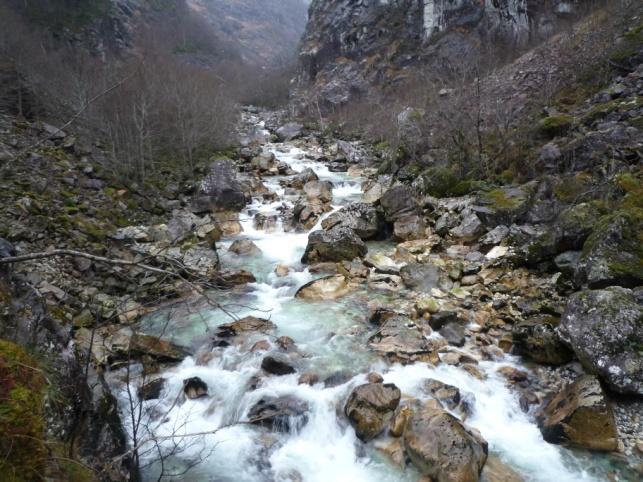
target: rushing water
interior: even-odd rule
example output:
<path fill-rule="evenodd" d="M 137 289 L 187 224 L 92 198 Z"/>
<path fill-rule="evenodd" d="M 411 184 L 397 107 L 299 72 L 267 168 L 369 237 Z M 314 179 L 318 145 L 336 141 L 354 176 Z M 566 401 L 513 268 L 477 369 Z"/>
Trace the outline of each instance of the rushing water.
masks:
<path fill-rule="evenodd" d="M 279 195 L 279 202 L 265 203 L 257 198 L 242 214 L 243 233 L 237 238 L 252 240 L 261 250 L 261 255 L 243 258 L 226 252 L 231 240 L 220 245 L 223 264 L 251 270 L 258 280 L 243 292 L 230 294 L 224 301 L 240 317 L 250 314 L 271 319 L 277 326 L 277 336 L 286 335 L 294 339 L 300 352 L 306 354 L 300 361 L 304 371 L 319 373 L 320 379 L 343 370 L 355 375 L 344 384 L 329 388 L 320 383 L 313 386 L 297 385 L 298 374 L 264 378 L 256 391 L 248 389 L 265 353 L 252 353 L 231 347 L 217 351 L 216 356 L 205 365 L 197 365 L 192 357 L 162 373 L 167 382 L 159 400 L 145 401 L 144 422 L 167 451 L 177 442 L 181 451 L 164 464 L 179 472 L 194 465 L 191 469 L 173 480 L 248 482 L 283 480 L 314 482 L 343 481 L 416 481 L 420 475 L 411 467 L 400 468 L 370 444 L 363 446 L 340 414 L 345 400 L 352 388 L 365 381 L 367 373 L 374 370 L 383 374 L 386 382 L 395 383 L 406 397 L 429 398 L 420 388 L 423 380 L 431 376 L 475 395 L 475 406 L 467 424 L 477 428 L 489 443 L 490 451 L 528 480 L 548 482 L 606 480 L 596 460 L 544 442 L 536 425 L 520 408 L 516 394 L 511 392 L 496 372 L 497 366 L 519 364 L 518 360 L 508 356 L 503 362 L 481 362 L 480 367 L 489 377 L 482 382 L 455 366 L 430 367 L 422 363 L 406 366 L 388 365 L 368 351 L 366 342 L 369 332 L 364 322 L 368 311 L 367 303 L 385 295 L 357 291 L 336 302 L 309 302 L 293 298 L 297 288 L 314 278 L 299 261 L 306 246 L 307 233 L 284 232 L 280 225 L 273 234 L 253 229 L 252 217 L 257 211 L 272 215 L 282 203 L 292 203 L 279 185 L 280 176 L 265 179 L 265 184 Z M 262 397 L 288 395 L 308 403 L 310 410 L 307 424 L 284 434 L 241 423 L 246 420 L 249 409 Z M 361 179 L 348 177 L 345 173 L 331 173 L 323 164 L 306 159 L 304 151 L 287 144 L 266 145 L 297 172 L 311 166 L 321 179 L 333 182 L 334 208 L 359 198 Z M 175 341 L 190 344 L 204 336 L 204 326 L 212 327 L 231 320 L 220 311 L 205 309 L 201 313 L 174 320 L 167 331 Z M 209 397 L 176 404 L 184 379 L 197 376 L 208 384 Z M 287 264 L 293 269 L 287 276 L 279 278 L 272 272 L 277 264 Z M 155 463 L 145 471 L 144 478 L 155 481 L 160 465 Z M 158 454 L 154 452 L 147 456 L 152 461 Z M 176 437 L 189 434 L 186 439 Z M 203 436 L 192 435 L 212 432 Z"/>

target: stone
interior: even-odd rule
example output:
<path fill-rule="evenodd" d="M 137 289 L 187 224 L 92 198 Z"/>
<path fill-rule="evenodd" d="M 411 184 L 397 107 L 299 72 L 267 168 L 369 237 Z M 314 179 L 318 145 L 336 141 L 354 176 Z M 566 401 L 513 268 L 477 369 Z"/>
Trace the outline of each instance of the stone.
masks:
<path fill-rule="evenodd" d="M 192 203 L 192 210 L 196 213 L 206 213 L 212 211 L 228 211 L 239 212 L 244 208 L 247 201 L 242 185 L 237 178 L 237 174 L 231 161 L 227 160 L 221 160 L 215 162 L 212 166 L 209 173 L 202 182 L 196 195 Z"/>
<path fill-rule="evenodd" d="M 393 238 L 398 241 L 406 241 L 422 239 L 426 237 L 426 224 L 423 218 L 416 214 L 407 214 L 400 217 L 394 221 L 393 230 Z"/>
<path fill-rule="evenodd" d="M 464 241 L 470 241 L 474 240 L 482 234 L 484 229 L 481 221 L 475 213 L 471 213 L 462 219 L 462 222 L 457 226 L 449 231 L 450 235 L 456 238 L 458 238 Z"/>
<path fill-rule="evenodd" d="M 368 343 L 369 347 L 376 352 L 385 356 L 394 362 L 410 363 L 416 361 L 427 361 L 431 362 L 436 360 L 437 354 L 432 351 L 431 347 L 417 325 L 407 317 L 402 315 L 395 315 L 387 320 L 374 335 L 369 338 Z"/>
<path fill-rule="evenodd" d="M 365 189 L 361 199 L 362 202 L 371 204 L 375 203 L 379 201 L 386 191 L 386 188 L 380 183 L 375 183 L 366 189 Z"/>
<path fill-rule="evenodd" d="M 261 254 L 261 251 L 255 243 L 249 240 L 235 240 L 231 245 L 228 250 L 240 256 L 255 256 Z"/>
<path fill-rule="evenodd" d="M 389 435 L 396 437 L 401 437 L 404 433 L 407 424 L 413 412 L 413 410 L 408 402 L 403 402 L 396 410 L 392 419 L 389 424 Z"/>
<path fill-rule="evenodd" d="M 449 345 L 460 347 L 463 347 L 465 343 L 465 337 L 464 326 L 459 323 L 455 323 L 451 322 L 453 323 L 448 323 L 441 328 L 439 330 L 440 335 L 448 341 Z"/>
<path fill-rule="evenodd" d="M 328 231 L 322 230 L 315 231 L 309 234 L 308 239 L 308 244 L 302 259 L 302 263 L 308 264 L 317 262 L 332 261 L 337 262 L 345 260 L 350 261 L 356 258 L 361 258 L 365 256 L 368 250 L 365 244 L 355 233 L 352 229 L 345 227 L 336 227 Z"/>
<path fill-rule="evenodd" d="M 319 382 L 319 377 L 316 373 L 306 372 L 308 373 L 303 373 L 298 379 L 298 384 L 301 385 L 309 385 L 311 386 Z"/>
<path fill-rule="evenodd" d="M 279 347 L 282 350 L 287 352 L 295 350 L 295 344 L 294 340 L 290 337 L 286 336 L 282 336 L 276 339 L 276 343 Z"/>
<path fill-rule="evenodd" d="M 376 372 L 370 372 L 367 376 L 367 381 L 370 383 L 383 383 L 384 379 L 383 379 L 382 375 Z"/>
<path fill-rule="evenodd" d="M 329 230 L 338 226 L 346 227 L 351 229 L 363 240 L 367 240 L 375 238 L 381 234 L 382 224 L 379 213 L 375 207 L 371 204 L 358 202 L 349 204 L 338 211 L 332 214 L 322 221 L 322 229 Z"/>
<path fill-rule="evenodd" d="M 229 323 L 223 324 L 217 327 L 214 337 L 213 345 L 218 346 L 228 346 L 233 342 L 251 333 L 260 333 L 267 334 L 272 332 L 276 327 L 271 321 L 251 316 L 248 316 L 239 320 Z"/>
<path fill-rule="evenodd" d="M 524 382 L 528 380 L 528 373 L 522 370 L 509 366 L 505 366 L 498 369 L 497 371 L 506 378 L 509 382 L 514 383 Z"/>
<path fill-rule="evenodd" d="M 399 274 L 400 269 L 400 265 L 390 258 L 381 253 L 370 253 L 370 251 L 364 259 L 364 264 L 368 267 L 374 268 L 376 272 L 387 274 L 395 275 Z"/>
<path fill-rule="evenodd" d="M 368 285 L 369 289 L 382 291 L 399 292 L 404 288 L 402 280 L 399 276 L 395 275 L 379 273 L 371 273 L 368 277 Z"/>
<path fill-rule="evenodd" d="M 435 482 L 474 482 L 478 481 L 488 456 L 488 445 L 477 430 L 465 427 L 457 418 L 443 410 L 429 405 L 413 413 L 409 420 L 404 433 L 404 444 L 407 454 L 411 461 L 421 473 L 432 478 Z"/>
<path fill-rule="evenodd" d="M 301 136 L 303 131 L 304 126 L 297 122 L 289 122 L 278 128 L 276 131 L 277 138 L 279 142 L 286 142 L 297 138 Z"/>
<path fill-rule="evenodd" d="M 250 352 L 254 353 L 260 351 L 267 351 L 271 349 L 271 345 L 269 341 L 267 340 L 261 340 L 259 341 L 258 341 L 251 347 Z"/>
<path fill-rule="evenodd" d="M 424 295 L 418 298 L 415 303 L 415 308 L 419 316 L 422 316 L 426 314 L 434 314 L 439 312 L 441 308 L 441 305 L 439 301 L 433 297 Z"/>
<path fill-rule="evenodd" d="M 306 183 L 303 187 L 304 192 L 306 196 L 309 201 L 318 200 L 324 203 L 328 203 L 332 201 L 332 193 L 333 185 L 328 181 L 324 181 L 314 180 Z"/>
<path fill-rule="evenodd" d="M 538 363 L 553 365 L 561 365 L 569 362 L 573 357 L 573 353 L 561 340 L 556 330 L 559 320 L 549 317 L 541 317 L 531 321 L 515 324 L 512 330 L 512 339 L 516 354 L 527 357 Z"/>
<path fill-rule="evenodd" d="M 284 360 L 271 356 L 266 356 L 262 361 L 261 368 L 269 374 L 274 375 L 281 376 L 291 374 L 297 372 L 294 368 Z"/>
<path fill-rule="evenodd" d="M 482 479 L 486 482 L 525 482 L 525 479 L 517 472 L 505 463 L 496 455 L 489 455 L 482 472 Z"/>
<path fill-rule="evenodd" d="M 563 341 L 570 346 L 586 370 L 599 376 L 613 390 L 620 393 L 643 395 L 643 358 L 640 353 L 643 342 L 643 295 L 640 289 L 635 291 L 620 287 L 612 287 L 601 290 L 586 290 L 576 293 L 570 297 L 559 326 L 558 331 Z"/>
<path fill-rule="evenodd" d="M 287 276 L 290 272 L 290 267 L 286 265 L 282 264 L 280 264 L 276 266 L 275 265 L 274 272 L 278 277 L 283 277 Z"/>
<path fill-rule="evenodd" d="M 344 412 L 359 438 L 365 442 L 374 438 L 382 432 L 390 421 L 401 399 L 401 391 L 393 384 L 370 383 L 356 387 L 350 394 L 344 408 Z"/>
<path fill-rule="evenodd" d="M 254 425 L 265 427 L 273 431 L 283 432 L 287 433 L 296 428 L 302 428 L 308 422 L 308 414 L 309 408 L 307 403 L 298 399 L 288 396 L 280 397 L 266 397 L 262 398 L 252 407 L 248 413 L 248 422 Z"/>
<path fill-rule="evenodd" d="M 157 378 L 157 379 L 147 382 L 138 388 L 138 397 L 141 401 L 145 401 L 159 399 L 162 391 L 165 385 L 165 379 L 161 378 Z"/>
<path fill-rule="evenodd" d="M 537 418 L 538 423 L 545 440 L 551 443 L 565 443 L 592 450 L 605 451 L 616 451 L 618 447 L 618 435 L 613 411 L 596 377 L 585 375 L 566 387 L 550 400 L 545 401 Z"/>
<path fill-rule="evenodd" d="M 187 379 L 183 380 L 183 390 L 186 397 L 191 400 L 202 398 L 208 396 L 208 387 L 206 383 L 198 377 L 194 377 Z"/>
<path fill-rule="evenodd" d="M 319 178 L 312 168 L 306 168 L 300 172 L 291 179 L 286 182 L 286 186 L 292 187 L 296 189 L 303 189 L 304 185 L 312 181 L 318 181 Z"/>
<path fill-rule="evenodd" d="M 641 247 L 640 234 L 643 230 L 643 218 L 639 210 L 633 209 L 629 211 L 619 211 L 601 218 L 596 224 L 592 233 L 585 242 L 577 267 L 576 278 L 579 283 L 587 282 L 590 288 L 601 288 L 613 285 L 618 285 L 626 287 L 633 287 L 643 285 L 643 252 Z"/>
<path fill-rule="evenodd" d="M 296 291 L 295 297 L 312 301 L 329 300 L 337 299 L 344 296 L 353 290 L 347 278 L 343 275 L 333 275 L 314 280 L 304 285 Z"/>
<path fill-rule="evenodd" d="M 441 286 L 442 276 L 441 270 L 438 266 L 431 264 L 410 263 L 400 269 L 400 275 L 406 287 L 415 291 L 426 293 L 430 293 L 432 289 Z"/>
<path fill-rule="evenodd" d="M 418 204 L 413 197 L 411 191 L 405 185 L 397 185 L 385 192 L 382 196 L 379 201 L 385 216 L 386 221 L 393 222 L 404 216 L 417 213 L 419 207 Z"/>
<path fill-rule="evenodd" d="M 458 317 L 457 313 L 450 311 L 442 311 L 432 315 L 429 320 L 429 324 L 432 329 L 436 330 L 440 330 L 444 326 L 451 323 L 455 323 L 458 321 Z"/>

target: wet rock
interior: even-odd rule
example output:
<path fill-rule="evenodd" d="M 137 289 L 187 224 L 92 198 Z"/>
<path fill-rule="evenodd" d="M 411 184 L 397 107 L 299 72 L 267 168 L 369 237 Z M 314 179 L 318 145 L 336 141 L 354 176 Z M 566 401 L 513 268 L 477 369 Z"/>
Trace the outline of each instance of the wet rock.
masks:
<path fill-rule="evenodd" d="M 191 354 L 189 351 L 183 347 L 157 337 L 133 332 L 130 328 L 123 328 L 108 336 L 100 343 L 102 348 L 106 349 L 110 359 L 127 359 L 131 357 L 142 357 L 146 356 L 162 362 L 179 362 Z"/>
<path fill-rule="evenodd" d="M 278 338 L 277 337 L 276 343 L 282 351 L 291 351 L 295 350 L 295 343 L 293 339 L 287 336 L 282 336 Z"/>
<path fill-rule="evenodd" d="M 259 341 L 258 341 L 251 347 L 250 352 L 254 353 L 260 351 L 267 351 L 271 349 L 271 345 L 269 341 L 267 340 L 261 340 Z"/>
<path fill-rule="evenodd" d="M 238 271 L 234 270 L 224 270 L 217 272 L 212 281 L 217 287 L 228 289 L 236 286 L 240 286 L 256 282 L 256 279 L 251 272 L 243 270 Z"/>
<path fill-rule="evenodd" d="M 306 183 L 303 188 L 304 192 L 306 196 L 309 201 L 318 200 L 324 203 L 330 203 L 332 200 L 332 184 L 328 181 L 324 181 L 314 180 Z"/>
<path fill-rule="evenodd" d="M 212 166 L 209 174 L 202 182 L 192 204 L 192 210 L 196 213 L 206 213 L 212 211 L 231 211 L 236 212 L 240 211 L 244 208 L 247 201 L 242 185 L 238 180 L 236 172 L 231 161 L 225 160 L 215 162 Z"/>
<path fill-rule="evenodd" d="M 291 374 L 297 372 L 290 364 L 283 360 L 272 356 L 267 356 L 262 360 L 261 367 L 263 370 L 270 374 L 280 376 Z"/>
<path fill-rule="evenodd" d="M 415 304 L 415 308 L 419 316 L 422 316 L 426 314 L 435 314 L 439 312 L 441 308 L 441 304 L 436 298 L 429 296 L 422 296 L 416 300 Z"/>
<path fill-rule="evenodd" d="M 375 351 L 385 356 L 391 360 L 406 363 L 417 361 L 435 361 L 437 354 L 433 353 L 432 349 L 422 333 L 415 323 L 407 317 L 402 315 L 396 315 L 386 321 L 375 334 L 370 337 L 368 341 L 369 347 Z"/>
<path fill-rule="evenodd" d="M 441 328 L 440 328 L 439 332 L 442 337 L 446 339 L 449 345 L 460 347 L 464 346 L 465 342 L 465 335 L 464 326 L 459 323 L 448 323 Z"/>
<path fill-rule="evenodd" d="M 456 387 L 434 379 L 429 379 L 424 383 L 423 387 L 435 400 L 439 401 L 441 405 L 452 411 L 458 410 L 465 417 L 472 413 L 475 402 L 475 396 L 471 393 L 461 394 L 461 391 Z"/>
<path fill-rule="evenodd" d="M 368 288 L 375 290 L 384 291 L 399 292 L 404 288 L 402 280 L 399 276 L 389 274 L 377 273 L 371 273 L 368 278 Z"/>
<path fill-rule="evenodd" d="M 528 380 L 528 373 L 522 370 L 510 366 L 506 366 L 498 369 L 497 371 L 506 378 L 509 382 L 513 383 L 517 383 L 524 382 Z"/>
<path fill-rule="evenodd" d="M 303 131 L 304 126 L 302 124 L 295 122 L 289 122 L 278 128 L 276 131 L 277 138 L 279 142 L 286 142 L 297 138 L 301 136 Z"/>
<path fill-rule="evenodd" d="M 248 414 L 248 421 L 252 424 L 262 426 L 274 431 L 283 432 L 288 432 L 293 429 L 302 427 L 308 422 L 308 414 L 309 408 L 307 403 L 298 399 L 291 397 L 285 396 L 283 397 L 265 397 L 259 400 L 250 410 Z"/>
<path fill-rule="evenodd" d="M 413 197 L 409 189 L 403 185 L 397 185 L 385 192 L 379 200 L 387 222 L 394 222 L 406 215 L 417 214 L 419 206 Z"/>
<path fill-rule="evenodd" d="M 253 225 L 255 229 L 265 231 L 269 233 L 273 232 L 277 229 L 278 221 L 278 215 L 270 215 L 262 213 L 257 213 L 253 219 Z"/>
<path fill-rule="evenodd" d="M 567 443 L 592 450 L 615 451 L 618 447 L 618 437 L 614 415 L 597 378 L 586 375 L 567 386 L 551 400 L 545 402 L 537 418 L 542 433 L 545 440 L 551 443 Z"/>
<path fill-rule="evenodd" d="M 381 183 L 377 182 L 365 188 L 361 201 L 363 202 L 371 204 L 379 201 L 386 191 L 386 188 Z"/>
<path fill-rule="evenodd" d="M 382 375 L 376 372 L 370 372 L 367 376 L 367 381 L 370 383 L 383 383 L 383 379 Z"/>
<path fill-rule="evenodd" d="M 320 180 L 314 170 L 310 168 L 306 168 L 296 175 L 290 180 L 286 181 L 285 185 L 297 189 L 303 189 L 304 185 L 310 182 Z"/>
<path fill-rule="evenodd" d="M 239 221 L 239 213 L 228 211 L 222 211 L 213 213 L 214 220 L 217 228 L 221 233 L 222 236 L 228 237 L 235 236 L 241 233 L 244 230 Z"/>
<path fill-rule="evenodd" d="M 643 357 L 639 354 L 643 343 L 643 298 L 641 290 L 634 291 L 619 287 L 613 287 L 602 290 L 585 290 L 571 296 L 558 329 L 562 339 L 571 347 L 582 364 L 590 372 L 596 374 L 609 385 L 612 390 L 622 393 L 643 394 Z"/>
<path fill-rule="evenodd" d="M 312 232 L 308 238 L 308 244 L 305 252 L 302 258 L 302 263 L 311 263 L 327 261 L 332 261 L 337 262 L 345 260 L 351 261 L 356 258 L 363 258 L 367 253 L 367 248 L 363 241 L 350 228 L 342 227 L 337 227 L 327 231 L 321 230 Z"/>
<path fill-rule="evenodd" d="M 450 323 L 454 323 L 458 322 L 458 317 L 457 313 L 450 311 L 442 311 L 432 315 L 429 320 L 429 324 L 433 330 L 440 330 L 444 326 Z"/>
<path fill-rule="evenodd" d="M 143 401 L 158 399 L 165 385 L 165 379 L 159 378 L 154 380 L 150 381 L 139 387 L 138 392 L 138 398 Z"/>
<path fill-rule="evenodd" d="M 294 228 L 308 230 L 312 229 L 318 222 L 322 215 L 332 210 L 330 203 L 315 199 L 310 200 L 305 198 L 300 198 L 296 203 L 293 209 L 291 222 Z"/>
<path fill-rule="evenodd" d="M 325 387 L 335 387 L 346 383 L 353 378 L 353 373 L 346 371 L 338 371 L 325 378 L 323 382 Z"/>
<path fill-rule="evenodd" d="M 505 463 L 496 455 L 489 455 L 482 472 L 482 477 L 480 478 L 486 482 L 525 482 L 525 479 L 517 472 Z"/>
<path fill-rule="evenodd" d="M 261 251 L 256 244 L 249 240 L 235 240 L 229 248 L 229 252 L 230 251 L 240 256 L 255 256 L 261 254 Z"/>
<path fill-rule="evenodd" d="M 619 285 L 627 287 L 640 286 L 643 282 L 643 257 L 641 249 L 640 233 L 643 232 L 643 218 L 637 210 L 633 209 L 629 211 L 619 211 L 601 218 L 596 224 L 592 233 L 583 246 L 583 251 L 578 264 L 576 276 L 578 282 L 586 282 L 592 288 L 600 288 L 612 285 Z"/>
<path fill-rule="evenodd" d="M 254 169 L 266 175 L 277 175 L 279 170 L 278 166 L 278 162 L 275 156 L 272 152 L 266 151 L 257 156 L 251 160 L 251 164 Z"/>
<path fill-rule="evenodd" d="M 274 273 L 279 277 L 283 277 L 287 276 L 290 272 L 290 267 L 286 265 L 280 264 L 276 266 L 275 265 Z"/>
<path fill-rule="evenodd" d="M 393 260 L 387 256 L 380 253 L 368 253 L 364 260 L 364 264 L 369 267 L 374 268 L 376 272 L 395 275 L 399 274 L 400 268 L 398 264 Z"/>
<path fill-rule="evenodd" d="M 487 459 L 488 445 L 477 430 L 465 427 L 459 420 L 445 411 L 431 406 L 427 406 L 412 415 L 406 427 L 404 435 L 404 443 L 407 454 L 414 465 L 419 469 L 421 473 L 430 477 L 437 482 L 474 482 L 478 480 Z"/>
<path fill-rule="evenodd" d="M 401 437 L 403 434 L 407 424 L 413 412 L 413 409 L 410 403 L 407 401 L 400 404 L 396 410 L 389 424 L 389 435 L 396 437 Z"/>
<path fill-rule="evenodd" d="M 315 373 L 308 372 L 303 374 L 298 378 L 298 384 L 301 385 L 311 385 L 311 386 L 319 382 L 319 376 Z"/>
<path fill-rule="evenodd" d="M 202 398 L 208 396 L 208 387 L 206 383 L 198 377 L 194 377 L 187 379 L 183 380 L 183 390 L 186 397 L 191 400 Z"/>
<path fill-rule="evenodd" d="M 538 363 L 554 365 L 562 365 L 572 360 L 573 352 L 561 341 L 556 329 L 559 320 L 551 317 L 540 317 L 533 320 L 517 324 L 513 327 L 512 334 L 513 345 L 517 354 L 527 357 Z"/>
<path fill-rule="evenodd" d="M 357 436 L 363 441 L 371 440 L 382 432 L 390 421 L 401 399 L 401 391 L 393 384 L 370 383 L 359 386 L 352 391 L 345 405 L 344 412 L 355 430 Z"/>
<path fill-rule="evenodd" d="M 215 337 L 223 338 L 227 338 L 249 333 L 253 332 L 268 333 L 276 328 L 274 324 L 271 321 L 251 316 L 247 316 L 237 321 L 221 325 L 217 329 Z"/>
<path fill-rule="evenodd" d="M 373 310 L 369 317 L 369 323 L 379 326 L 383 325 L 387 320 L 397 315 L 401 315 L 398 312 L 387 308 L 380 308 Z"/>
<path fill-rule="evenodd" d="M 333 300 L 344 296 L 353 290 L 347 278 L 342 275 L 334 275 L 312 281 L 304 285 L 296 292 L 295 297 L 308 300 Z"/>
<path fill-rule="evenodd" d="M 493 228 L 499 225 L 506 225 L 508 226 L 517 222 L 524 216 L 529 208 L 535 185 L 533 182 L 522 186 L 509 186 L 497 188 L 493 190 L 481 193 L 476 200 L 477 205 L 474 209 L 479 219 L 483 222 L 485 226 Z"/>
<path fill-rule="evenodd" d="M 364 203 L 351 203 L 340 210 L 332 214 L 322 221 L 322 229 L 329 230 L 335 227 L 346 227 L 351 229 L 363 240 L 368 240 L 377 237 L 382 229 L 380 215 L 376 208 L 372 204 Z"/>

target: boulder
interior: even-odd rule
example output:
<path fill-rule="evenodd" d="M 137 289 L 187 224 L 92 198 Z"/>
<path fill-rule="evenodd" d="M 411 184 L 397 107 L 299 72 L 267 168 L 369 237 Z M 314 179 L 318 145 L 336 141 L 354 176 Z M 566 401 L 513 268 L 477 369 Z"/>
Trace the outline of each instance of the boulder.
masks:
<path fill-rule="evenodd" d="M 295 297 L 308 300 L 333 300 L 342 297 L 349 293 L 352 289 L 346 277 L 342 275 L 334 275 L 312 281 L 304 285 L 296 292 Z"/>
<path fill-rule="evenodd" d="M 310 182 L 319 180 L 319 178 L 312 168 L 306 168 L 294 176 L 290 179 L 286 181 L 282 181 L 282 185 L 293 188 L 298 189 L 303 189 L 304 185 Z"/>
<path fill-rule="evenodd" d="M 555 318 L 548 317 L 544 318 L 543 317 L 514 325 L 512 332 L 512 341 L 516 354 L 527 357 L 538 363 L 554 365 L 559 365 L 567 363 L 573 358 L 573 352 L 560 340 L 560 336 L 556 330 L 559 320 Z"/>
<path fill-rule="evenodd" d="M 194 377 L 187 379 L 183 380 L 183 390 L 186 397 L 191 400 L 206 397 L 208 396 L 208 387 L 206 383 L 198 377 Z"/>
<path fill-rule="evenodd" d="M 364 203 L 375 203 L 379 201 L 382 197 L 386 191 L 386 188 L 381 183 L 377 182 L 365 188 L 361 201 Z"/>
<path fill-rule="evenodd" d="M 459 347 L 463 347 L 465 343 L 465 330 L 463 325 L 459 323 L 452 323 L 454 322 L 445 324 L 439 331 L 440 335 L 445 338 L 449 345 Z"/>
<path fill-rule="evenodd" d="M 563 341 L 569 345 L 583 365 L 588 371 L 597 375 L 608 384 L 611 389 L 620 393 L 629 393 L 643 395 L 643 358 L 640 353 L 643 342 L 643 292 L 639 289 L 635 291 L 620 287 L 612 287 L 602 290 L 585 290 L 571 296 L 561 320 L 558 331 Z"/>
<path fill-rule="evenodd" d="M 295 122 L 289 122 L 280 127 L 276 131 L 276 135 L 279 142 L 284 142 L 292 140 L 301 137 L 303 130 L 304 126 L 302 124 Z"/>
<path fill-rule="evenodd" d="M 327 181 L 312 180 L 306 183 L 303 187 L 304 192 L 306 196 L 309 201 L 318 200 L 324 203 L 330 203 L 332 200 L 332 194 L 333 186 L 331 182 Z"/>
<path fill-rule="evenodd" d="M 393 222 L 406 215 L 417 214 L 419 206 L 413 197 L 409 188 L 403 185 L 397 185 L 385 192 L 379 200 L 387 222 Z"/>
<path fill-rule="evenodd" d="M 475 396 L 471 393 L 466 393 L 462 395 L 460 390 L 456 387 L 434 379 L 429 379 L 424 382 L 423 388 L 436 400 L 439 401 L 441 405 L 452 411 L 457 410 L 464 415 L 468 415 L 472 412 L 475 401 Z"/>
<path fill-rule="evenodd" d="M 402 280 L 399 276 L 391 274 L 375 273 L 371 273 L 368 277 L 368 285 L 369 289 L 375 290 L 397 292 L 401 291 L 404 288 Z"/>
<path fill-rule="evenodd" d="M 352 391 L 344 407 L 344 412 L 354 429 L 358 437 L 365 442 L 374 438 L 382 432 L 390 421 L 401 399 L 401 391 L 393 384 L 369 383 L 357 387 Z"/>
<path fill-rule="evenodd" d="M 577 268 L 576 278 L 579 283 L 586 282 L 592 288 L 600 288 L 612 285 L 619 285 L 627 287 L 640 286 L 643 282 L 643 247 L 641 243 L 640 234 L 643 230 L 643 210 L 634 209 L 619 211 L 601 218 L 595 225 L 592 233 L 586 241 Z"/>
<path fill-rule="evenodd" d="M 192 205 L 193 212 L 198 213 L 206 213 L 212 211 L 230 211 L 237 212 L 242 210 L 245 206 L 247 201 L 242 184 L 238 181 L 236 172 L 232 161 L 226 160 L 218 160 L 212 166 L 210 172 L 202 182 L 194 199 Z"/>
<path fill-rule="evenodd" d="M 393 230 L 393 236 L 396 241 L 406 241 L 422 239 L 426 237 L 426 224 L 423 218 L 416 214 L 408 214 L 399 217 L 398 219 L 394 221 Z"/>
<path fill-rule="evenodd" d="M 251 162 L 252 167 L 258 171 L 264 174 L 270 174 L 274 175 L 278 174 L 279 170 L 279 162 L 275 157 L 274 153 L 267 151 L 260 154 L 252 159 Z"/>
<path fill-rule="evenodd" d="M 156 379 L 148 382 L 139 387 L 137 392 L 139 400 L 145 401 L 152 400 L 160 398 L 160 395 L 165 385 L 165 379 L 161 378 Z"/>
<path fill-rule="evenodd" d="M 364 263 L 367 267 L 374 268 L 376 272 L 387 274 L 392 274 L 394 275 L 399 274 L 400 269 L 400 265 L 390 258 L 386 256 L 381 253 L 368 253 L 364 260 Z"/>
<path fill-rule="evenodd" d="M 255 243 L 249 240 L 235 240 L 231 245 L 228 250 L 240 256 L 255 256 L 261 254 L 261 250 L 259 248 Z"/>
<path fill-rule="evenodd" d="M 387 319 L 377 332 L 369 338 L 368 343 L 369 347 L 376 352 L 385 356 L 394 362 L 410 363 L 416 361 L 425 361 L 430 362 L 435 361 L 437 354 L 433 352 L 430 345 L 417 325 L 409 318 L 403 315 L 396 315 Z"/>
<path fill-rule="evenodd" d="M 352 229 L 339 226 L 328 231 L 322 230 L 315 231 L 309 234 L 307 247 L 302 258 L 302 263 L 312 263 L 328 261 L 337 262 L 345 260 L 351 261 L 355 258 L 363 258 L 367 253 L 367 248 L 363 241 L 358 237 Z"/>
<path fill-rule="evenodd" d="M 439 267 L 435 265 L 429 264 L 410 263 L 400 269 L 400 275 L 407 288 L 420 292 L 428 293 L 434 288 L 441 286 L 441 271 Z"/>
<path fill-rule="evenodd" d="M 271 356 L 266 356 L 262 361 L 261 368 L 268 373 L 274 375 L 281 376 L 290 374 L 295 373 L 296 370 L 288 363 L 280 358 L 276 358 Z"/>
<path fill-rule="evenodd" d="M 233 343 L 240 342 L 250 333 L 258 333 L 267 334 L 273 331 L 276 327 L 271 321 L 250 316 L 249 316 L 233 322 L 220 325 L 216 330 L 213 341 L 213 346 L 228 346 Z"/>
<path fill-rule="evenodd" d="M 478 481 L 486 461 L 488 453 L 488 445 L 477 430 L 466 427 L 454 416 L 443 410 L 428 404 L 424 408 L 413 413 L 408 422 L 404 434 L 404 444 L 408 457 L 421 473 L 429 477 L 436 482 L 474 482 Z"/>
<path fill-rule="evenodd" d="M 482 234 L 484 230 L 483 224 L 475 213 L 470 213 L 462 219 L 461 223 L 450 231 L 451 236 L 461 239 L 465 241 L 470 241 L 474 240 Z"/>
<path fill-rule="evenodd" d="M 303 229 L 308 230 L 312 229 L 318 222 L 322 215 L 332 210 L 330 202 L 325 202 L 319 199 L 308 199 L 303 197 L 298 199 L 293 209 L 293 219 L 294 223 L 293 227 L 298 228 L 303 227 Z"/>
<path fill-rule="evenodd" d="M 529 208 L 535 187 L 535 183 L 531 183 L 521 186 L 507 186 L 480 193 L 477 198 L 474 210 L 479 218 L 485 226 L 493 228 L 499 225 L 510 225 L 520 221 L 522 217 L 526 214 Z"/>
<path fill-rule="evenodd" d="M 616 451 L 618 447 L 618 437 L 614 415 L 597 378 L 589 375 L 585 375 L 566 387 L 550 400 L 545 401 L 537 417 L 538 424 L 545 440 L 551 443 L 566 443 L 591 450 L 608 451 Z"/>
<path fill-rule="evenodd" d="M 260 399 L 250 410 L 248 414 L 248 422 L 252 424 L 262 426 L 274 431 L 286 432 L 303 427 L 308 421 L 308 412 L 309 408 L 307 403 L 298 399 L 287 396 L 280 397 L 265 397 Z"/>
<path fill-rule="evenodd" d="M 381 232 L 381 221 L 379 213 L 375 207 L 371 204 L 358 202 L 347 205 L 340 210 L 332 214 L 322 221 L 322 229 L 329 230 L 338 226 L 350 228 L 363 240 L 368 240 L 377 237 Z"/>
<path fill-rule="evenodd" d="M 269 233 L 276 231 L 278 224 L 279 217 L 277 214 L 273 214 L 257 213 L 253 219 L 253 225 L 256 230 L 263 230 Z"/>

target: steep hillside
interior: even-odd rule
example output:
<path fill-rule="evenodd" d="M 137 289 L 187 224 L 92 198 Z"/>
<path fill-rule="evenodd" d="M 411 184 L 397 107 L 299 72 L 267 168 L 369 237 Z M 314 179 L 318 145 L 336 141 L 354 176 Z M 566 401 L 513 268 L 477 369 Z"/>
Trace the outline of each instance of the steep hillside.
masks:
<path fill-rule="evenodd" d="M 498 0 L 422 1 L 411 0 L 385 1 L 375 0 L 359 2 L 344 0 L 313 1 L 310 10 L 310 19 L 303 38 L 300 53 L 299 85 L 304 90 L 309 87 L 317 92 L 322 102 L 331 106 L 337 106 L 361 94 L 372 93 L 374 86 L 387 87 L 402 83 L 411 76 L 414 69 L 426 66 L 429 71 L 457 70 L 461 66 L 501 60 L 532 44 L 543 40 L 599 2 L 585 1 L 580 2 L 541 0 Z"/>

